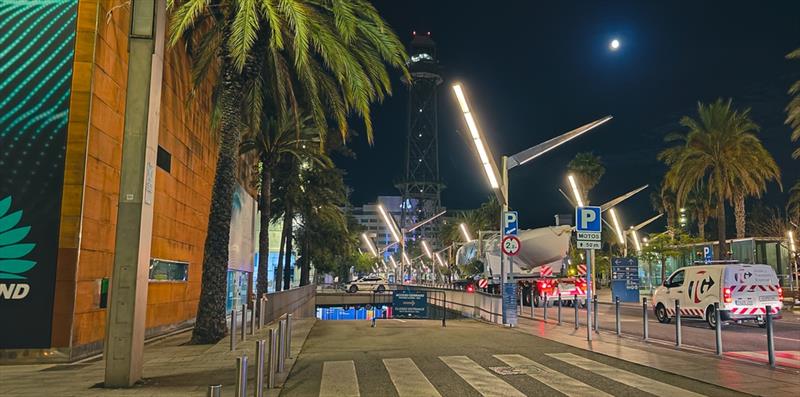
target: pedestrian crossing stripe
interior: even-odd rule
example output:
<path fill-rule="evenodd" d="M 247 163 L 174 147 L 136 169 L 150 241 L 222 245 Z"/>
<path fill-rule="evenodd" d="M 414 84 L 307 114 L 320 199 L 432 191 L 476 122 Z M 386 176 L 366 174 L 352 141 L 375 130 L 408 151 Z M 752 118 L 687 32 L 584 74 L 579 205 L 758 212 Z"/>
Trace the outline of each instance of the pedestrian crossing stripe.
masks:
<path fill-rule="evenodd" d="M 570 353 L 548 353 L 549 357 L 638 390 L 662 397 L 687 396 L 702 396 L 688 390 L 661 382 L 618 368 Z M 568 396 L 582 396 L 605 397 L 609 394 L 557 370 L 518 354 L 496 354 L 494 358 L 515 369 L 519 369 L 518 374 L 523 374 L 544 385 Z M 467 356 L 439 356 L 439 360 L 443 363 L 478 393 L 485 397 L 525 397 L 523 393 Z M 388 358 L 381 360 L 399 397 L 441 397 L 441 394 L 411 358 Z M 323 363 L 319 397 L 360 397 L 359 382 L 354 361 L 327 361 Z"/>
<path fill-rule="evenodd" d="M 445 356 L 439 358 L 458 375 L 483 396 L 488 397 L 525 397 L 525 395 L 466 356 Z"/>
<path fill-rule="evenodd" d="M 411 358 L 389 358 L 383 360 L 384 365 L 389 373 L 391 380 L 395 387 L 400 397 L 408 396 L 423 397 L 439 397 L 441 396 L 435 388 L 416 365 Z"/>
<path fill-rule="evenodd" d="M 610 379 L 660 397 L 673 397 L 677 395 L 684 396 L 702 396 L 702 395 L 677 387 L 664 383 L 627 371 L 601 363 L 570 353 L 549 353 L 548 356 Z"/>
<path fill-rule="evenodd" d="M 528 371 L 527 375 L 551 388 L 560 392 L 568 396 L 590 396 L 598 397 L 611 395 L 588 385 L 560 372 L 551 369 L 526 357 L 516 354 L 507 354 L 505 355 L 494 355 L 494 357 L 512 367 L 525 367 L 533 369 L 533 371 Z"/>
<path fill-rule="evenodd" d="M 323 367 L 319 397 L 360 397 L 357 377 L 354 363 L 351 359 L 350 361 L 340 361 L 324 362 Z"/>

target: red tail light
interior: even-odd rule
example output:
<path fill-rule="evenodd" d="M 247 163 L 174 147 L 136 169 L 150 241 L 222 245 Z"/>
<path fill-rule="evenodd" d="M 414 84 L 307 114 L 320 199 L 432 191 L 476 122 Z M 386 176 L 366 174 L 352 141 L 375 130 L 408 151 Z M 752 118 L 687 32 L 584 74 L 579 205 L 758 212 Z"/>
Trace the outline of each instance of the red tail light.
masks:
<path fill-rule="evenodd" d="M 468 284 L 470 285 L 467 285 L 467 292 L 469 293 L 473 293 L 474 291 L 474 286 L 472 284 Z"/>
<path fill-rule="evenodd" d="M 778 287 L 778 295 L 779 301 L 782 301 L 783 299 L 783 292 L 782 287 Z"/>
<path fill-rule="evenodd" d="M 731 291 L 730 288 L 723 288 L 723 302 L 726 303 L 731 303 L 732 301 Z"/>

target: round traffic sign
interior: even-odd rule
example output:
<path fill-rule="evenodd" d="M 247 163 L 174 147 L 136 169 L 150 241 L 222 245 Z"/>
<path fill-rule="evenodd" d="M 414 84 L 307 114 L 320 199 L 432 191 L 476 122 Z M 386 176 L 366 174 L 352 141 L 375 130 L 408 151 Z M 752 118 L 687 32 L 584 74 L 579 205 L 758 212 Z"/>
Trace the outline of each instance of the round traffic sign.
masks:
<path fill-rule="evenodd" d="M 511 235 L 507 235 L 502 239 L 502 243 L 501 245 L 503 253 L 509 256 L 516 256 L 519 252 L 521 248 L 521 243 L 517 236 Z"/>

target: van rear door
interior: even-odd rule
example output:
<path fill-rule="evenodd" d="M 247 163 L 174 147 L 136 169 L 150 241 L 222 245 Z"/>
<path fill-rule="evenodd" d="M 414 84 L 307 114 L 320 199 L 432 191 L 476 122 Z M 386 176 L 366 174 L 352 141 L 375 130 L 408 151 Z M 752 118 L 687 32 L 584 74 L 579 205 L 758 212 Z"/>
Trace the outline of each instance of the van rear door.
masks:
<path fill-rule="evenodd" d="M 780 287 L 774 270 L 769 265 L 729 265 L 725 267 L 724 288 L 729 288 L 733 307 L 731 313 L 743 315 L 756 315 L 765 313 L 765 306 L 769 305 L 774 308 L 773 312 L 780 310 L 782 303 L 779 296 Z"/>

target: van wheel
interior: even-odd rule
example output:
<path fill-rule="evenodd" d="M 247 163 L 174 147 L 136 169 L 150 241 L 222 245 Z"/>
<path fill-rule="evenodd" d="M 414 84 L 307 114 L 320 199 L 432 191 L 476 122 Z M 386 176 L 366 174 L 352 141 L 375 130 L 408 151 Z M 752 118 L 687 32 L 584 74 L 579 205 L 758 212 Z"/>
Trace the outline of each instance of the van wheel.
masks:
<path fill-rule="evenodd" d="M 716 329 L 716 319 L 714 306 L 709 306 L 706 311 L 705 317 L 706 321 L 710 328 L 715 329 Z"/>
<path fill-rule="evenodd" d="M 767 324 L 765 319 L 763 320 L 756 320 L 757 325 L 761 328 L 766 328 Z"/>
<path fill-rule="evenodd" d="M 379 293 L 383 293 L 385 290 L 385 286 L 383 285 L 379 285 L 376 290 Z"/>
<path fill-rule="evenodd" d="M 535 307 L 539 308 L 541 303 L 540 300 L 540 296 L 538 295 L 534 295 L 534 299 L 533 303 Z"/>
<path fill-rule="evenodd" d="M 351 287 L 350 285 L 349 291 L 350 293 L 354 293 L 358 292 L 358 287 L 356 285 L 352 285 Z"/>
<path fill-rule="evenodd" d="M 663 324 L 667 324 L 671 322 L 671 319 L 667 313 L 667 311 L 663 304 L 659 303 L 654 310 L 655 312 L 656 317 L 659 322 Z"/>

